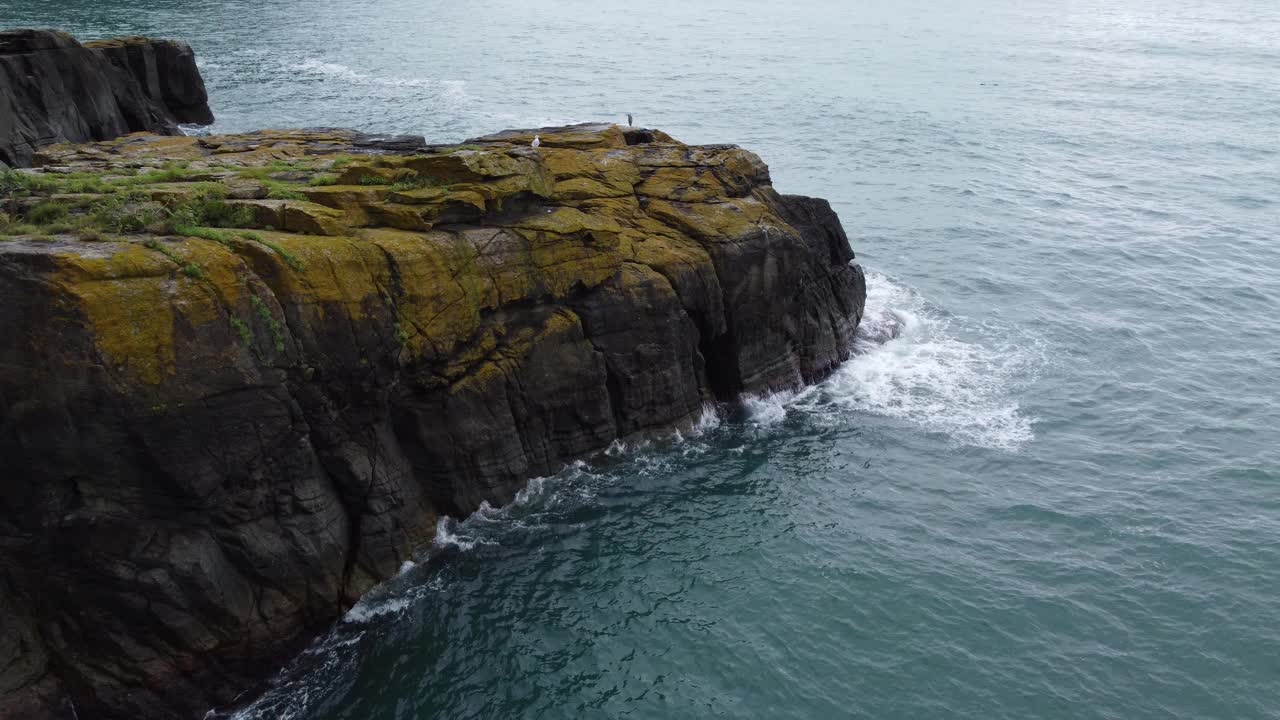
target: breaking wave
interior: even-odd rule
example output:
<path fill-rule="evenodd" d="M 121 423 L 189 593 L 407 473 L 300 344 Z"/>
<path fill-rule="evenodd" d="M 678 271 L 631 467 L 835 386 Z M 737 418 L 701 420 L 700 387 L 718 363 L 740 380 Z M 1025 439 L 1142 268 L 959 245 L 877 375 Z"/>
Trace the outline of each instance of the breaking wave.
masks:
<path fill-rule="evenodd" d="M 1034 439 L 1034 419 L 1022 410 L 1013 390 L 1033 378 L 1042 361 L 1041 348 L 1033 341 L 1016 342 L 976 327 L 964 327 L 960 319 L 937 310 L 914 291 L 879 273 L 869 273 L 866 310 L 854 340 L 853 356 L 824 382 L 803 390 L 747 399 L 744 403 L 748 416 L 757 426 L 766 427 L 784 421 L 793 413 L 804 413 L 821 422 L 847 421 L 853 413 L 866 413 L 896 419 L 927 432 L 940 432 L 957 444 L 1013 450 Z"/>

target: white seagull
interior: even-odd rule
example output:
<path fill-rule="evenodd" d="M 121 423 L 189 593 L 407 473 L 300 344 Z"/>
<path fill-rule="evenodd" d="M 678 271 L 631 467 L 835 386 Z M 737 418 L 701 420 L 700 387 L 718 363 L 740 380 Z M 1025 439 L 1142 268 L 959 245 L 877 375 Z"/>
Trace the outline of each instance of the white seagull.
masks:
<path fill-rule="evenodd" d="M 536 148 L 540 147 L 540 136 L 536 134 L 531 143 L 531 147 Z"/>

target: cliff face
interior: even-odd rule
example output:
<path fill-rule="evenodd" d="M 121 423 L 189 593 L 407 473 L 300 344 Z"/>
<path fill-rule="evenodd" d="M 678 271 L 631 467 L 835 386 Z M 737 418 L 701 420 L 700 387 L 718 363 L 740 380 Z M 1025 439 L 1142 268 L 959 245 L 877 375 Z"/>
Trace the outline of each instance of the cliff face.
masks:
<path fill-rule="evenodd" d="M 9 173 L 8 237 L 0 242 L 0 551 L 0 706 L 12 717 L 57 717 L 72 698 L 84 718 L 188 718 L 234 698 L 432 540 L 436 518 L 510 501 L 524 482 L 622 438 L 691 422 L 711 403 L 819 380 L 844 358 L 863 309 L 865 286 L 843 230 L 826 201 L 777 194 L 759 157 L 733 146 L 686 146 L 656 131 L 579 126 L 541 131 L 542 147 L 531 149 L 532 130 L 481 138 L 462 146 L 416 147 L 413 138 L 371 138 L 344 131 L 290 131 L 210 138 L 131 136 L 90 146 L 49 148 L 36 159 L 49 173 Z"/>
<path fill-rule="evenodd" d="M 56 31 L 16 30 L 0 33 L 0 166 L 27 167 L 36 148 L 58 142 L 79 142 L 114 138 L 132 132 L 143 131 L 169 135 L 178 134 L 178 123 L 208 124 L 213 121 L 202 79 L 196 67 L 192 49 L 184 43 L 143 38 L 125 38 L 82 45 L 70 36 Z"/>

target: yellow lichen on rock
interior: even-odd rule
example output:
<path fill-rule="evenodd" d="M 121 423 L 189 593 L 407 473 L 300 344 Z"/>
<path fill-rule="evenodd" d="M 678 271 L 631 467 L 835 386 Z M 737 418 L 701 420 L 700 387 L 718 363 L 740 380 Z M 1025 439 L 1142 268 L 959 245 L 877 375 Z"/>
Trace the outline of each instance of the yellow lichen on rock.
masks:
<path fill-rule="evenodd" d="M 317 236 L 267 231 L 259 231 L 234 238 L 236 249 L 279 297 L 301 306 L 320 308 L 331 305 L 347 307 L 352 320 L 361 320 L 366 299 L 380 297 L 379 287 L 385 284 L 388 273 L 386 259 L 376 247 L 347 236 Z"/>
<path fill-rule="evenodd" d="M 304 195 L 312 202 L 342 212 L 346 217 L 348 224 L 354 227 L 366 226 L 369 222 L 369 214 L 367 209 L 383 202 L 389 193 L 389 188 L 385 186 L 331 185 L 325 186 L 299 188 L 298 192 Z"/>
<path fill-rule="evenodd" d="M 720 202 L 706 203 L 673 202 L 654 200 L 645 205 L 645 213 L 669 226 L 700 240 L 719 242 L 743 239 L 754 232 L 759 232 L 763 223 L 774 214 L 764 203 L 754 198 L 728 198 Z"/>
<path fill-rule="evenodd" d="M 503 133 L 460 148 L 438 148 L 415 154 L 362 156 L 348 152 L 353 135 L 345 131 L 272 131 L 208 138 L 129 136 L 91 146 L 58 146 L 44 150 L 40 160 L 79 172 L 121 167 L 177 167 L 156 183 L 123 183 L 135 193 L 172 208 L 205 197 L 222 182 L 230 209 L 248 212 L 246 228 L 211 231 L 206 240 L 160 241 L 155 251 L 131 242 L 110 253 L 68 255 L 66 261 L 86 282 L 68 284 L 90 315 L 104 353 L 156 384 L 174 371 L 173 322 L 201 325 L 244 311 L 243 273 L 251 273 L 271 288 L 305 339 L 312 324 L 322 325 L 362 347 L 391 332 L 397 337 L 405 361 L 444 356 L 466 347 L 485 349 L 482 316 L 506 305 L 545 297 L 560 300 L 598 286 L 618 274 L 625 262 L 644 263 L 670 278 L 697 276 L 714 285 L 714 271 L 705 243 L 734 242 L 779 222 L 754 188 L 767 181 L 767 169 L 750 153 L 730 147 L 692 148 L 650 131 L 633 146 L 626 131 L 615 126 L 588 126 L 547 133 L 540 148 L 528 148 L 532 133 Z M 368 323 L 389 325 L 381 330 L 359 329 Z M 269 193 L 276 199 L 254 199 L 253 193 Z M 304 182 L 329 171 L 326 181 Z"/>
<path fill-rule="evenodd" d="M 197 138 L 184 136 L 163 136 L 139 132 L 96 143 L 89 147 L 101 150 L 104 167 L 109 162 L 116 167 L 139 167 L 145 165 L 157 166 L 169 162 L 191 161 L 203 157 L 203 151 L 197 144 Z M 34 154 L 33 163 L 36 167 L 55 166 L 84 161 L 86 157 L 86 146 L 78 144 L 57 144 L 42 148 Z"/>
<path fill-rule="evenodd" d="M 125 383 L 132 377 L 152 386 L 180 378 L 179 348 L 189 345 L 199 347 L 199 353 L 222 351 L 201 344 L 198 339 L 210 324 L 225 325 L 228 309 L 246 304 L 245 266 L 241 259 L 219 243 L 198 239 L 173 240 L 157 239 L 104 243 L 57 252 L 57 284 L 75 300 L 96 346 L 101 350 L 103 363 Z"/>
<path fill-rule="evenodd" d="M 481 138 L 466 146 L 425 148 L 419 152 L 361 155 L 350 131 L 264 131 L 242 135 L 189 138 L 130 136 L 93 145 L 48 147 L 40 158 L 78 176 L 130 167 L 148 172 L 107 185 L 171 208 L 198 203 L 226 205 L 220 221 L 230 218 L 243 227 L 190 231 L 205 239 L 155 240 L 156 251 L 131 242 L 110 253 L 69 255 L 67 262 L 86 282 L 66 284 L 89 312 L 104 353 L 156 384 L 174 372 L 174 323 L 197 326 L 245 315 L 247 276 L 265 282 L 304 348 L 327 354 L 337 341 L 371 354 L 385 353 L 389 340 L 403 364 L 449 357 L 448 368 L 469 365 L 511 340 L 490 316 L 513 304 L 535 301 L 563 302 L 621 276 L 626 262 L 646 265 L 678 287 L 697 287 L 714 297 L 719 291 L 711 247 L 744 241 L 785 225 L 776 214 L 766 166 L 753 154 L 731 146 L 689 147 L 660 133 L 607 126 L 587 126 L 542 132 L 541 148 L 529 147 L 533 132 L 512 132 Z M 92 195 L 66 195 L 82 206 L 92 206 Z M 720 313 L 716 300 L 703 310 Z"/>
<path fill-rule="evenodd" d="M 540 325 L 509 328 L 501 324 L 491 325 L 481 342 L 446 367 L 445 374 L 453 380 L 448 391 L 453 394 L 472 393 L 481 396 L 491 391 L 491 386 L 514 376 L 521 360 L 540 344 L 555 345 L 566 337 L 582 337 L 581 322 L 576 314 L 566 308 L 559 308 L 546 315 Z"/>
<path fill-rule="evenodd" d="M 57 255 L 59 271 L 57 279 L 61 288 L 76 300 L 87 321 L 88 327 L 107 367 L 117 373 L 128 373 L 151 385 L 157 385 L 175 371 L 174 327 L 175 301 L 194 280 L 178 275 L 170 260 L 136 243 L 118 243 L 103 248 L 91 255 L 69 252 Z"/>
<path fill-rule="evenodd" d="M 640 195 L 661 199 L 686 202 L 703 202 L 726 196 L 726 189 L 716 176 L 709 168 L 691 167 L 666 168 L 663 172 L 655 172 L 649 175 L 635 187 L 635 192 Z"/>
<path fill-rule="evenodd" d="M 361 232 L 361 240 L 380 250 L 390 264 L 386 291 L 386 301 L 391 305 L 401 329 L 408 360 L 447 355 L 460 342 L 470 337 L 478 326 L 481 308 L 495 306 L 496 298 L 491 289 L 484 286 L 474 267 L 474 250 L 463 239 L 448 233 L 422 233 L 380 229 Z"/>
<path fill-rule="evenodd" d="M 553 197 L 558 200 L 570 201 L 594 198 L 624 197 L 632 195 L 640 176 L 639 169 L 629 158 L 611 153 L 585 153 L 581 151 L 549 149 L 539 152 L 539 158 L 554 178 Z"/>
<path fill-rule="evenodd" d="M 317 235 L 342 235 L 348 231 L 347 216 L 342 212 L 314 202 L 294 200 L 234 200 L 227 203 L 234 208 L 246 208 L 250 212 L 252 219 L 251 227 Z"/>

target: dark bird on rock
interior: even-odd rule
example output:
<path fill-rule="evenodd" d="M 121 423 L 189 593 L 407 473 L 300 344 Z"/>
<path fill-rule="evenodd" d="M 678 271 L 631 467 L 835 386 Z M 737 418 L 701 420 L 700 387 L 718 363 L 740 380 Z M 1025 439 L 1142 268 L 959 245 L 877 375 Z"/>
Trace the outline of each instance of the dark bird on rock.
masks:
<path fill-rule="evenodd" d="M 633 120 L 632 116 L 629 112 L 627 115 L 628 125 L 629 127 L 633 125 Z"/>

